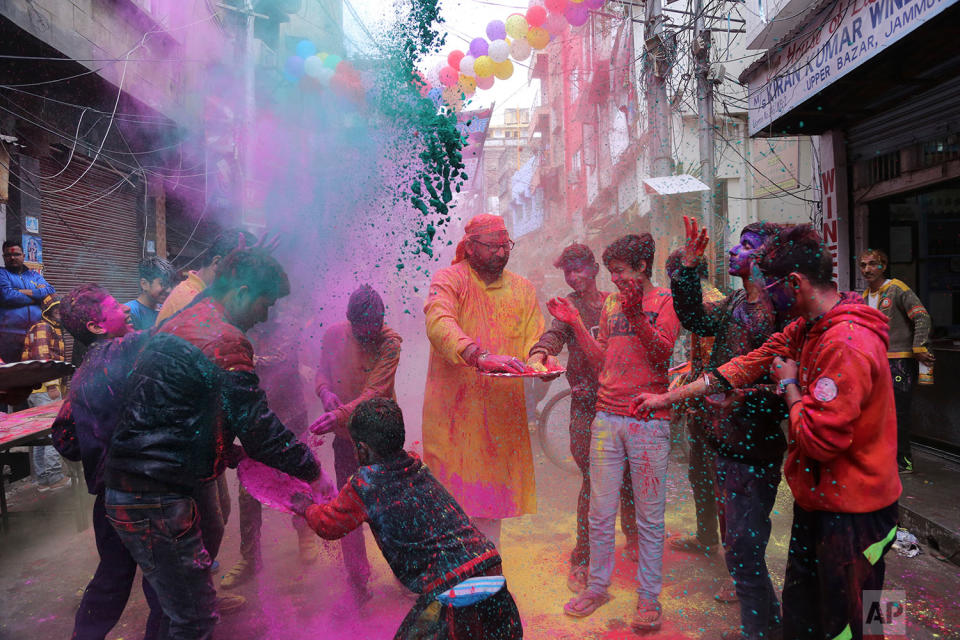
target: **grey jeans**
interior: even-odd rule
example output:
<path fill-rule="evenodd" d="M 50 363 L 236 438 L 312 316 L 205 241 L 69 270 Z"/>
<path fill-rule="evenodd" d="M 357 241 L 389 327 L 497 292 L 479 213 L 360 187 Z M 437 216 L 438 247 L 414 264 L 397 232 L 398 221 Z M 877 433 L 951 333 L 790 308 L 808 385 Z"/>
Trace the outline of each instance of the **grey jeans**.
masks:
<path fill-rule="evenodd" d="M 614 566 L 615 521 L 625 464 L 629 465 L 633 487 L 637 527 L 639 559 L 637 573 L 638 595 L 656 600 L 662 588 L 662 560 L 665 531 L 666 474 L 670 444 L 670 427 L 668 419 L 644 420 L 598 411 L 593 424 L 590 451 L 591 487 L 589 519 L 590 529 L 590 573 L 587 590 L 594 593 L 604 593 L 610 585 Z"/>

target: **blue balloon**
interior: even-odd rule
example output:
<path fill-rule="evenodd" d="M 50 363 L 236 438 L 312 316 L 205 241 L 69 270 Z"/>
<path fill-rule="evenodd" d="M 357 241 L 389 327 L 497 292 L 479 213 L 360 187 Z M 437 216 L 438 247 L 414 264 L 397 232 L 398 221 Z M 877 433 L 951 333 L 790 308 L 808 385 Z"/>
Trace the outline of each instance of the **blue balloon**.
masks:
<path fill-rule="evenodd" d="M 301 40 L 296 46 L 295 50 L 298 57 L 305 59 L 317 53 L 317 47 L 309 40 Z"/>
<path fill-rule="evenodd" d="M 304 59 L 298 56 L 289 56 L 284 67 L 284 72 L 296 78 L 298 78 L 304 75 Z"/>

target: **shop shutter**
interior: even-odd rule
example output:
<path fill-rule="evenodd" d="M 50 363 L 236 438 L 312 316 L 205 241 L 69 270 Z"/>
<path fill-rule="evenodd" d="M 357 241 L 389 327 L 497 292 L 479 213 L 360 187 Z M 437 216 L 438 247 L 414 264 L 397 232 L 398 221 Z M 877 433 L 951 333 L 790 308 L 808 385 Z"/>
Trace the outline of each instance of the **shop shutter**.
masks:
<path fill-rule="evenodd" d="M 66 170 L 57 177 L 38 180 L 41 191 L 41 210 L 40 233 L 43 244 L 44 276 L 61 296 L 79 284 L 93 282 L 102 285 L 121 303 L 139 296 L 138 266 L 142 253 L 139 219 L 144 195 L 142 183 L 134 176 L 126 177 L 97 163 L 91 167 L 88 159 L 75 154 Z M 67 157 L 63 156 L 56 159 L 43 158 L 40 163 L 40 175 L 52 176 L 61 170 Z M 56 193 L 49 193 L 69 186 L 85 172 L 84 176 L 72 188 Z"/>
<path fill-rule="evenodd" d="M 847 132 L 848 160 L 854 162 L 879 156 L 922 142 L 930 141 L 960 131 L 960 77 L 947 81 L 931 90 L 907 100 L 895 107 L 849 128 Z"/>

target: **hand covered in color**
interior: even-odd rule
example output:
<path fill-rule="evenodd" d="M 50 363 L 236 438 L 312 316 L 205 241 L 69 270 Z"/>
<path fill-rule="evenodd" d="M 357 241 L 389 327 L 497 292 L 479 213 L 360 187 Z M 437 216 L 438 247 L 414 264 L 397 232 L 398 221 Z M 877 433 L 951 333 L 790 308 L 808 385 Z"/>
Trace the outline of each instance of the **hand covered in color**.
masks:
<path fill-rule="evenodd" d="M 315 435 L 323 435 L 332 432 L 336 428 L 338 420 L 337 416 L 333 411 L 328 411 L 320 416 L 309 428 L 310 432 Z"/>
<path fill-rule="evenodd" d="M 921 363 L 928 366 L 933 366 L 935 362 L 935 358 L 932 352 L 927 351 L 925 352 L 919 352 L 915 354 L 915 358 Z"/>
<path fill-rule="evenodd" d="M 523 373 L 527 372 L 527 368 L 522 361 L 518 358 L 510 356 L 497 354 L 487 354 L 477 360 L 476 366 L 479 371 L 493 373 Z"/>
<path fill-rule="evenodd" d="M 325 411 L 329 412 L 341 406 L 341 402 L 336 394 L 324 386 L 324 387 L 317 389 L 316 394 L 320 399 Z"/>
<path fill-rule="evenodd" d="M 689 267 L 696 267 L 700 261 L 704 254 L 709 241 L 709 237 L 706 229 L 700 229 L 697 220 L 691 217 L 684 216 L 684 224 L 685 228 L 686 242 L 682 250 L 682 256 L 681 260 L 684 266 Z"/>
<path fill-rule="evenodd" d="M 622 311 L 629 317 L 634 317 L 642 313 L 642 306 L 644 293 L 642 284 L 637 279 L 624 279 L 618 286 L 620 294 Z"/>
<path fill-rule="evenodd" d="M 657 394 L 641 393 L 631 401 L 630 409 L 630 413 L 635 416 L 642 419 L 647 418 L 656 411 L 668 407 L 672 404 L 669 398 L 669 394 Z"/>
<path fill-rule="evenodd" d="M 290 505 L 293 511 L 300 516 L 304 516 L 307 509 L 315 503 L 311 496 L 304 492 L 297 492 L 292 495 L 290 499 Z"/>
<path fill-rule="evenodd" d="M 796 361 L 792 359 L 784 359 L 778 356 L 773 359 L 770 372 L 772 377 L 779 382 L 786 379 L 797 379 L 798 371 L 798 366 Z"/>
<path fill-rule="evenodd" d="M 336 486 L 329 476 L 322 469 L 320 475 L 311 485 L 311 487 L 315 496 L 319 496 L 325 501 L 331 501 L 338 493 Z"/>
<path fill-rule="evenodd" d="M 574 304 L 566 298 L 560 297 L 554 297 L 547 302 L 547 308 L 550 314 L 555 318 L 560 321 L 571 325 L 576 324 L 580 316 L 579 311 Z"/>
<path fill-rule="evenodd" d="M 746 398 L 746 392 L 741 389 L 735 389 L 729 392 L 707 395 L 704 399 L 707 404 L 717 409 L 725 411 L 736 403 L 740 403 Z"/>

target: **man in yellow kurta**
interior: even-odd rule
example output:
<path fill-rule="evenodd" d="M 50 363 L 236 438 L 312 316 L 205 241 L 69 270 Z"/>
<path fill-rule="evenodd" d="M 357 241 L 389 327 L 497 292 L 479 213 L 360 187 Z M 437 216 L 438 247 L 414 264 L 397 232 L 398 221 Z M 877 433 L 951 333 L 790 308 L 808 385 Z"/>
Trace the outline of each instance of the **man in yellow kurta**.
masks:
<path fill-rule="evenodd" d="M 527 423 L 522 380 L 481 376 L 480 372 L 524 372 L 524 357 L 543 332 L 544 323 L 531 282 L 505 269 L 513 245 L 501 217 L 483 213 L 473 218 L 467 225 L 452 266 L 435 273 L 425 307 L 426 327 L 431 349 L 423 413 L 424 461 L 451 493 L 480 530 L 499 547 L 500 522 L 504 518 L 536 512 L 534 469 Z"/>

